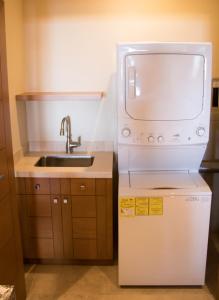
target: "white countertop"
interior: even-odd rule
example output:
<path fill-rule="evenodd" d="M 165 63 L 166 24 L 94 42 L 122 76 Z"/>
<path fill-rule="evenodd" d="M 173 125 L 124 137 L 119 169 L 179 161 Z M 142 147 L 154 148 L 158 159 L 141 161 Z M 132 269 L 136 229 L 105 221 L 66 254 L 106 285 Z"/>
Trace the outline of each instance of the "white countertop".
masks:
<path fill-rule="evenodd" d="M 112 178 L 113 166 L 113 152 L 93 152 L 89 154 L 95 155 L 94 161 L 92 166 L 88 167 L 36 167 L 35 164 L 41 156 L 46 155 L 50 155 L 43 153 L 33 153 L 23 157 L 15 164 L 15 177 L 39 177 L 62 178 Z M 61 154 L 60 152 L 55 154 Z M 88 154 L 86 153 L 80 153 L 83 154 Z"/>

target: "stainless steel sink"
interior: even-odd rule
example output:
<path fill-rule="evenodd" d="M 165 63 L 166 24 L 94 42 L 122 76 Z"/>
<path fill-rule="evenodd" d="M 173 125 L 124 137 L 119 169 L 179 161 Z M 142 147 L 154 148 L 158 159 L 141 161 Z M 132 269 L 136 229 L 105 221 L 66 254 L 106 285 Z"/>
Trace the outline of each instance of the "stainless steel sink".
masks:
<path fill-rule="evenodd" d="M 44 156 L 40 157 L 40 158 L 35 165 L 35 166 L 42 167 L 87 167 L 92 166 L 94 160 L 94 156 L 90 155 L 51 155 L 47 156 Z"/>

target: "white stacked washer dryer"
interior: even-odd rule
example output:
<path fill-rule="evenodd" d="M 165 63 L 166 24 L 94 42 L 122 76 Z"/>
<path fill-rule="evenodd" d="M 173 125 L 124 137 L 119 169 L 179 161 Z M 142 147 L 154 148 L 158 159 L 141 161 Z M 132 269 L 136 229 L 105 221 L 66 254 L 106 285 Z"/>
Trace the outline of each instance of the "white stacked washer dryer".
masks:
<path fill-rule="evenodd" d="M 118 45 L 118 146 L 119 182 L 119 285 L 204 285 L 208 237 L 211 196 L 211 192 L 208 186 L 198 173 L 199 167 L 205 151 L 209 136 L 209 128 L 211 89 L 211 44 L 207 43 L 134 43 Z"/>

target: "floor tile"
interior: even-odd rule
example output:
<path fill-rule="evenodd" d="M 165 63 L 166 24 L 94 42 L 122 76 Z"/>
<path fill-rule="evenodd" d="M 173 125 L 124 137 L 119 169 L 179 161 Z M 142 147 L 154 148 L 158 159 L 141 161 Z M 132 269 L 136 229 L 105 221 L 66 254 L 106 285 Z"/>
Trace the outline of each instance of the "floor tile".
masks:
<path fill-rule="evenodd" d="M 117 283 L 117 265 L 109 266 L 85 266 L 63 265 L 33 265 L 26 267 L 27 300 L 100 300 L 174 300 L 213 300 L 213 298 L 206 286 L 198 288 L 180 288 L 166 288 L 156 287 L 152 288 L 144 287 L 119 287 Z"/>

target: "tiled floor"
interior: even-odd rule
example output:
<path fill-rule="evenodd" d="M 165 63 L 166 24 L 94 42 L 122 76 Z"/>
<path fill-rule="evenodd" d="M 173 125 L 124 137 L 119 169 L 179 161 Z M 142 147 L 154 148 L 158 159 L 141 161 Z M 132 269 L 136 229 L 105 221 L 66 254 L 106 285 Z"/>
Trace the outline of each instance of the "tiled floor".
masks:
<path fill-rule="evenodd" d="M 33 265 L 31 266 L 27 266 L 26 278 L 27 290 L 27 299 L 30 300 L 49 299 L 54 300 L 58 299 L 73 300 L 83 299 L 88 300 L 130 300 L 184 300 L 214 300 L 207 287 L 199 288 L 148 288 L 146 287 L 142 288 L 126 287 L 120 288 L 117 284 L 117 265 L 109 266 L 95 266 L 51 265 Z"/>

